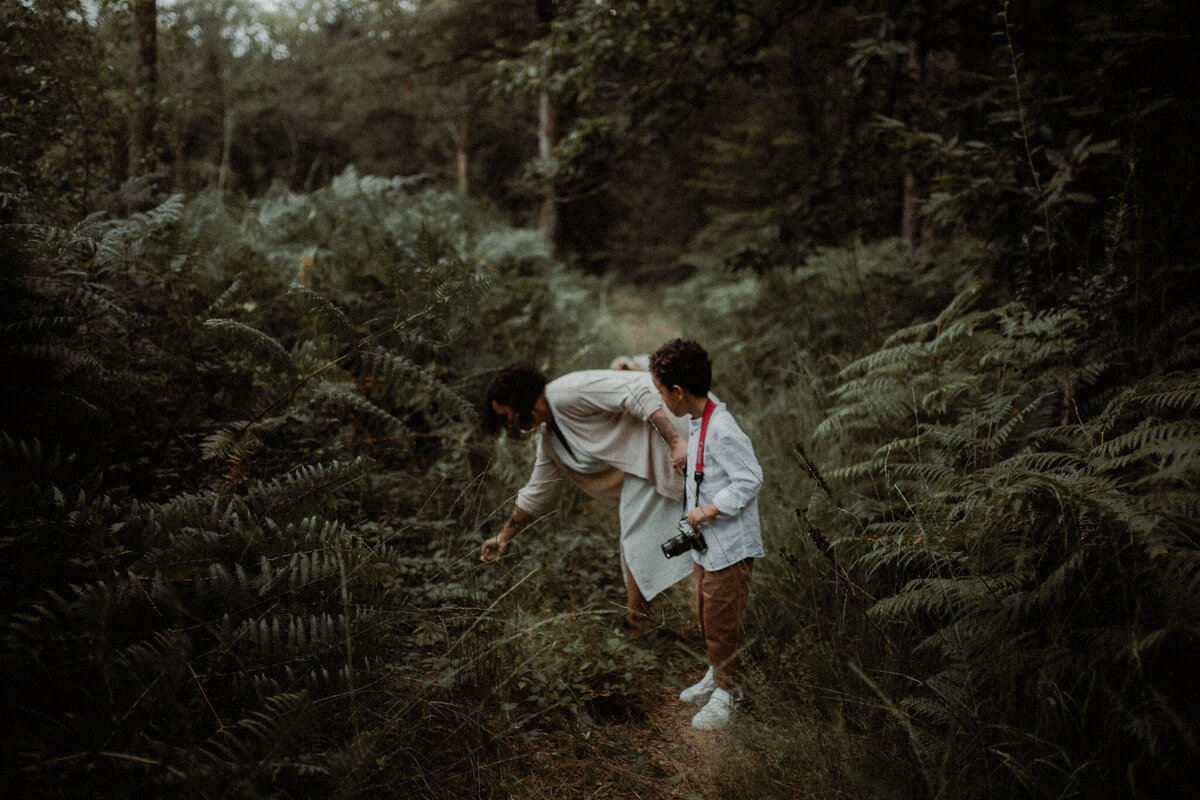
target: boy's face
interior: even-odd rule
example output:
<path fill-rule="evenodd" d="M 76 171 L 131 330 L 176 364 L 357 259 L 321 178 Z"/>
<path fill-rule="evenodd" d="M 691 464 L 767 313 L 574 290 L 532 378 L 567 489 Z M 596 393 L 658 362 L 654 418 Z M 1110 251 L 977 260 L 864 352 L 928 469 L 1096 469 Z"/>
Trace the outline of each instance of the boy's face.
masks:
<path fill-rule="evenodd" d="M 689 416 L 685 403 L 684 390 L 677 385 L 670 388 L 665 387 L 657 376 L 652 374 L 652 381 L 662 397 L 664 404 L 669 411 L 676 416 Z"/>

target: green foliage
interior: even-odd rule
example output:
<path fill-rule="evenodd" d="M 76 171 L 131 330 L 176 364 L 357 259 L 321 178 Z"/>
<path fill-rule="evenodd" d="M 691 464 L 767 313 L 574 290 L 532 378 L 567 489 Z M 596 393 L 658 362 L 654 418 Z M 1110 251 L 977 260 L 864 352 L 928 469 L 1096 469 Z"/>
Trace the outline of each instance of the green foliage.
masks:
<path fill-rule="evenodd" d="M 0 128 L 0 488 L 6 773 L 24 794 L 459 797 L 515 793 L 529 741 L 600 732 L 643 711 L 642 681 L 657 680 L 664 650 L 612 636 L 619 593 L 610 519 L 571 494 L 515 542 L 511 558 L 483 569 L 476 559 L 481 529 L 497 527 L 528 471 L 530 442 L 475 438 L 471 400 L 499 363 L 523 357 L 556 372 L 604 365 L 618 335 L 594 282 L 554 262 L 540 234 L 510 227 L 496 210 L 443 190 L 460 154 L 472 191 L 501 198 L 514 213 L 529 203 L 518 174 L 533 145 L 528 96 L 548 89 L 564 136 L 525 179 L 553 178 L 563 192 L 564 238 L 589 268 L 649 278 L 688 333 L 715 354 L 717 393 L 730 402 L 758 449 L 768 480 L 759 500 L 769 556 L 757 566 L 750 622 L 751 693 L 763 699 L 736 735 L 753 745 L 712 790 L 721 796 L 1165 797 L 1194 785 L 1200 366 L 1195 287 L 1195 30 L 1182 3 L 295 3 L 270 13 L 241 3 L 178 3 L 163 11 L 158 157 L 170 153 L 174 188 L 217 187 L 199 196 L 167 195 L 162 174 L 120 188 L 124 121 L 122 11 L 109 3 L 90 17 L 70 4 L 8 4 L 0 56 L 10 78 Z M 493 63 L 506 60 L 496 93 L 483 94 Z"/>
<path fill-rule="evenodd" d="M 539 248 L 483 207 L 403 182 L 350 174 L 308 197 L 280 192 L 242 209 L 182 196 L 124 219 L 89 218 L 72 229 L 8 224 L 0 232 L 15 258 L 3 299 L 4 369 L 26 379 L 6 384 L 0 456 L 7 474 L 22 476 L 3 488 L 6 614 L 3 641 L 6 772 L 38 796 L 74 796 L 87 784 L 98 794 L 230 794 L 349 795 L 427 785 L 447 754 L 470 764 L 512 721 L 503 704 L 529 701 L 527 729 L 556 714 L 585 714 L 591 699 L 621 687 L 622 661 L 598 661 L 575 682 L 546 682 L 550 663 L 514 669 L 525 635 L 517 629 L 493 642 L 495 600 L 465 565 L 475 558 L 478 522 L 503 506 L 511 486 L 480 483 L 496 442 L 472 442 L 474 407 L 465 397 L 508 351 L 491 350 L 523 342 L 538 361 L 581 351 L 582 334 L 567 335 L 562 323 L 586 298 L 555 299 L 546 285 L 563 283 Z M 462 783 L 448 779 L 433 794 L 458 797 Z M 524 677 L 510 687 L 495 684 L 502 669 Z M 523 444 L 505 455 L 519 464 L 529 455 Z M 397 781 L 390 759 L 404 760 L 406 779 Z"/>
<path fill-rule="evenodd" d="M 1114 395 L 1106 386 L 1118 349 L 1074 307 L 1035 314 L 1017 304 L 974 311 L 974 290 L 960 296 L 932 321 L 899 330 L 879 349 L 842 369 L 827 418 L 812 432 L 815 441 L 845 465 L 828 471 L 839 506 L 815 504 L 825 528 L 844 532 L 836 547 L 871 597 L 869 615 L 887 630 L 918 692 L 884 680 L 876 690 L 901 696 L 890 707 L 905 731 L 931 791 L 963 795 L 973 788 L 989 796 L 1096 794 L 1118 784 L 1123 794 L 1154 793 L 1189 781 L 1191 737 L 1184 709 L 1195 701 L 1180 672 L 1197 647 L 1197 530 L 1190 510 L 1197 496 L 1194 371 L 1151 377 Z"/>
<path fill-rule="evenodd" d="M 0 169 L 13 172 L 4 176 L 1 186 L 6 193 L 18 187 L 12 181 L 17 175 L 29 194 L 24 205 L 34 207 L 38 213 L 59 223 L 88 214 L 111 197 L 121 177 L 108 157 L 121 131 L 121 104 L 115 96 L 121 78 L 105 67 L 105 47 L 88 24 L 83 3 L 69 1 L 50 4 L 6 3 L 0 10 L 0 73 L 3 77 L 4 97 L 0 105 Z"/>

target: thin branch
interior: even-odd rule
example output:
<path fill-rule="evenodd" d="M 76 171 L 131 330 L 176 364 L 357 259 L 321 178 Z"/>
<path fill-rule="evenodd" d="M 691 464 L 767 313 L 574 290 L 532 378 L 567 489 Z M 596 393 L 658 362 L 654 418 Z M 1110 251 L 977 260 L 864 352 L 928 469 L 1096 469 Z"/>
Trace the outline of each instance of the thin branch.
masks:
<path fill-rule="evenodd" d="M 1044 231 L 1046 240 L 1048 264 L 1053 275 L 1053 261 L 1049 209 L 1039 175 L 1033 160 L 1033 156 L 1020 83 L 1018 61 L 1012 37 L 1012 28 L 1008 12 L 1010 2 L 1006 0 L 1001 16 L 1004 21 L 1004 28 L 1008 52 L 1012 69 L 1011 75 L 1014 85 L 1021 135 L 1031 176 L 1040 199 L 1044 218 Z"/>

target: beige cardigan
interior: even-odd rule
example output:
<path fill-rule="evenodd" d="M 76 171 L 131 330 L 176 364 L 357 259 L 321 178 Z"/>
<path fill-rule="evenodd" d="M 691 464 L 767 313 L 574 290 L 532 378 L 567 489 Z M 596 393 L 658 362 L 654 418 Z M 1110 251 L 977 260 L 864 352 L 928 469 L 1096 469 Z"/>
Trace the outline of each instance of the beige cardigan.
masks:
<path fill-rule="evenodd" d="M 537 456 L 530 479 L 517 495 L 516 506 L 535 516 L 548 501 L 559 478 L 565 477 L 591 496 L 612 504 L 619 501 L 625 473 L 635 475 L 653 484 L 658 494 L 682 504 L 683 478 L 673 470 L 669 448 L 648 418 L 657 410 L 663 410 L 686 442 L 689 421 L 666 410 L 648 372 L 622 370 L 590 370 L 569 373 L 548 383 L 544 391 L 555 421 L 573 447 L 580 446 L 594 459 L 609 467 L 593 473 L 580 473 L 567 468 L 559 459 L 551 442 L 555 435 L 546 423 L 541 425 Z"/>

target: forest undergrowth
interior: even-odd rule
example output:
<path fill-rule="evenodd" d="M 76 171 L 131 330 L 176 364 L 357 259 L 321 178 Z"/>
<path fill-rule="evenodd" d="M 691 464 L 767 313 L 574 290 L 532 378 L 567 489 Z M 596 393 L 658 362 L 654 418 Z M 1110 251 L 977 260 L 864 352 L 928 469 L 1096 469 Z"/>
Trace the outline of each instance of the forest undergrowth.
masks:
<path fill-rule="evenodd" d="M 305 3 L 26 2 L 1 4 L 0 205 L 0 777 L 12 796 L 50 798 L 447 798 L 574 797 L 1154 800 L 1192 795 L 1200 775 L 1200 257 L 1195 147 L 1200 108 L 1194 3 L 1178 0 L 721 1 Z M 534 456 L 530 439 L 480 433 L 476 402 L 497 367 L 524 358 L 553 375 L 607 364 L 681 332 L 715 356 L 715 389 L 753 441 L 766 478 L 759 500 L 767 556 L 756 566 L 746 633 L 750 707 L 719 735 L 693 733 L 673 694 L 701 668 L 683 585 L 667 595 L 657 631 L 639 640 L 618 635 L 621 591 L 613 514 L 565 490 L 496 565 L 479 563 L 479 544 L 505 521 Z"/>
<path fill-rule="evenodd" d="M 989 251 L 968 237 L 912 249 L 891 240 L 821 250 L 796 268 L 702 273 L 657 295 L 665 314 L 620 299 L 625 289 L 556 264 L 538 234 L 509 227 L 488 208 L 405 181 L 345 173 L 325 189 L 233 204 L 212 195 L 172 198 L 130 217 L 90 217 L 67 229 L 22 219 L 0 227 L 11 262 L 2 301 L 5 370 L 3 460 L 5 778 L 27 796 L 342 797 L 612 797 L 813 798 L 1159 796 L 1192 780 L 1198 603 L 1196 415 L 1200 399 L 1194 312 L 1181 298 L 1189 270 L 1164 270 L 1152 292 L 1133 293 L 1117 269 L 1077 284 L 1067 301 L 1040 307 L 989 279 Z M 498 565 L 479 564 L 478 544 L 502 523 L 531 463 L 529 440 L 479 435 L 473 404 L 494 368 L 513 358 L 530 358 L 552 373 L 605 365 L 629 346 L 630 308 L 658 335 L 677 328 L 715 354 L 716 391 L 738 413 L 768 476 L 760 500 L 768 556 L 757 566 L 747 627 L 751 707 L 728 732 L 693 733 L 673 694 L 701 670 L 684 585 L 667 594 L 658 630 L 640 640 L 618 635 L 620 589 L 613 515 L 566 490 Z M 1136 344 L 1120 339 L 1132 317 L 1141 320 Z"/>

